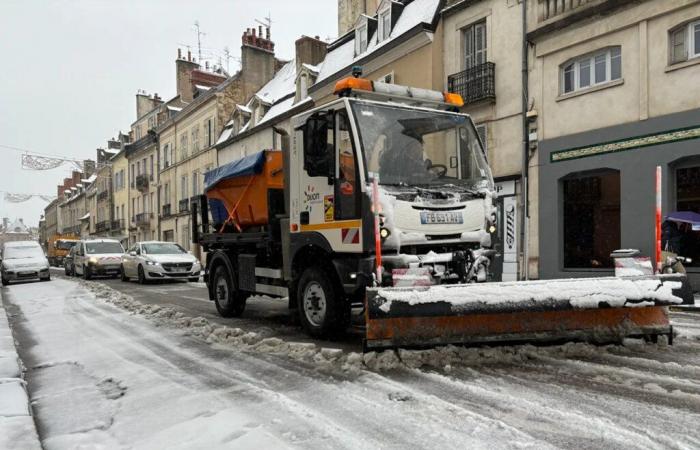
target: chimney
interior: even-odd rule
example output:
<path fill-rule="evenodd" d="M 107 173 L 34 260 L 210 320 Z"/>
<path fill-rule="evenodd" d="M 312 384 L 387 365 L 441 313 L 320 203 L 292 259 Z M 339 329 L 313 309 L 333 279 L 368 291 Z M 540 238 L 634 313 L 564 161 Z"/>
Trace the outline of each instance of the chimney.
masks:
<path fill-rule="evenodd" d="M 80 183 L 80 181 L 82 177 L 82 173 L 78 171 L 73 171 L 72 174 L 71 186 L 69 187 L 73 187 Z"/>
<path fill-rule="evenodd" d="M 316 66 L 324 60 L 327 52 L 327 44 L 319 39 L 306 36 L 303 36 L 295 42 L 295 56 L 297 72 L 299 72 L 303 64 L 307 64 Z"/>
<path fill-rule="evenodd" d="M 268 27 L 266 27 L 266 40 L 270 41 L 270 28 Z"/>
<path fill-rule="evenodd" d="M 182 101 L 188 103 L 193 100 L 193 95 L 191 81 L 192 70 L 199 68 L 197 64 L 187 60 L 178 57 L 176 61 L 176 90 Z"/>
<path fill-rule="evenodd" d="M 191 52 L 188 48 L 187 60 L 191 62 L 192 61 Z"/>
<path fill-rule="evenodd" d="M 63 198 L 64 194 L 64 189 L 65 191 L 64 185 L 57 185 L 57 198 L 59 199 Z"/>
<path fill-rule="evenodd" d="M 96 164 L 94 160 L 83 160 L 84 178 L 88 178 L 93 175 L 96 171 Z"/>
<path fill-rule="evenodd" d="M 178 49 L 178 54 L 177 59 L 182 59 L 181 49 L 179 47 Z"/>
<path fill-rule="evenodd" d="M 241 73 L 245 80 L 247 87 L 251 91 L 246 93 L 246 97 L 250 96 L 258 90 L 274 76 L 276 64 L 274 52 L 274 43 L 270 40 L 263 37 L 262 32 L 262 26 L 257 31 L 255 27 L 247 29 L 243 34 L 241 50 Z"/>
<path fill-rule="evenodd" d="M 143 90 L 139 90 L 136 95 L 136 104 L 137 120 L 141 119 L 144 115 L 151 111 L 156 105 L 151 97 Z"/>

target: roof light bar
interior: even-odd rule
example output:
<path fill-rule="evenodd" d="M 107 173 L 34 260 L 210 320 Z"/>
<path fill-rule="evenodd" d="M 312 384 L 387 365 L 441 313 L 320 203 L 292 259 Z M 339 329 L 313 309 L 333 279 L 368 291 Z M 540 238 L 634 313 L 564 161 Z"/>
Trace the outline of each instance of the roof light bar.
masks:
<path fill-rule="evenodd" d="M 447 105 L 458 108 L 463 106 L 464 102 L 460 94 L 444 92 L 381 82 L 373 82 L 368 79 L 353 77 L 348 77 L 337 82 L 335 86 L 334 95 L 348 95 L 354 91 L 357 91 L 376 94 L 403 102 L 413 102 L 439 104 Z"/>

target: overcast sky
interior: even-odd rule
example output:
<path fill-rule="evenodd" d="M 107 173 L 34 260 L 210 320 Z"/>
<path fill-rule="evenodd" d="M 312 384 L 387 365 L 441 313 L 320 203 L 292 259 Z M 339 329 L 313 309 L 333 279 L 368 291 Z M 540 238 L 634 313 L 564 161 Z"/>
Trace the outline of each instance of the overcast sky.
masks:
<path fill-rule="evenodd" d="M 325 38 L 337 35 L 337 0 L 26 0 L 0 0 L 0 145 L 18 147 L 36 152 L 83 159 L 95 157 L 95 149 L 122 130 L 126 131 L 135 119 L 135 93 L 139 88 L 168 99 L 175 94 L 175 61 L 178 46 L 192 45 L 193 56 L 197 54 L 194 24 L 197 19 L 205 35 L 202 39 L 203 52 L 216 63 L 226 46 L 236 58 L 240 56 L 241 35 L 246 28 L 259 25 L 254 19 L 262 20 L 270 14 L 272 19 L 272 36 L 278 58 L 291 59 L 294 55 L 294 40 L 303 34 Z M 0 146 L 0 217 L 22 217 L 28 224 L 37 224 L 46 202 L 36 199 L 20 204 L 10 204 L 3 199 L 4 192 L 55 194 L 56 186 L 71 171 L 69 166 L 42 172 L 21 170 L 20 153 Z M 232 73 L 240 62 L 232 59 L 229 63 Z"/>

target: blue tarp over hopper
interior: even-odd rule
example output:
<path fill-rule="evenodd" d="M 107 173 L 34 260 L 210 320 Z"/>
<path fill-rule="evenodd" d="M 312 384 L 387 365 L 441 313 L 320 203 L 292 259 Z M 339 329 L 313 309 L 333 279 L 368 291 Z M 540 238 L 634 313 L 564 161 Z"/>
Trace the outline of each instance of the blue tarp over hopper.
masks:
<path fill-rule="evenodd" d="M 265 162 L 265 153 L 262 151 L 243 158 L 226 164 L 210 171 L 205 174 L 205 193 L 217 184 L 222 181 L 233 178 L 253 175 L 261 173 Z"/>

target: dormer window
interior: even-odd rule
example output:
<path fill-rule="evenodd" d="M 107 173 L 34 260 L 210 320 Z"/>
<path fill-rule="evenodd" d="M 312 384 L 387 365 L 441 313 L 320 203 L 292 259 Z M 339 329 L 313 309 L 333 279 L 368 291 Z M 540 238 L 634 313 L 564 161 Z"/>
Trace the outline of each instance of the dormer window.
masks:
<path fill-rule="evenodd" d="M 368 28 L 366 23 L 356 28 L 355 35 L 355 51 L 357 55 L 358 55 L 366 51 L 368 42 Z"/>
<path fill-rule="evenodd" d="M 381 42 L 389 38 L 391 31 L 391 9 L 388 4 L 387 7 L 378 13 L 379 20 L 378 27 L 379 25 L 378 37 L 378 41 Z"/>

